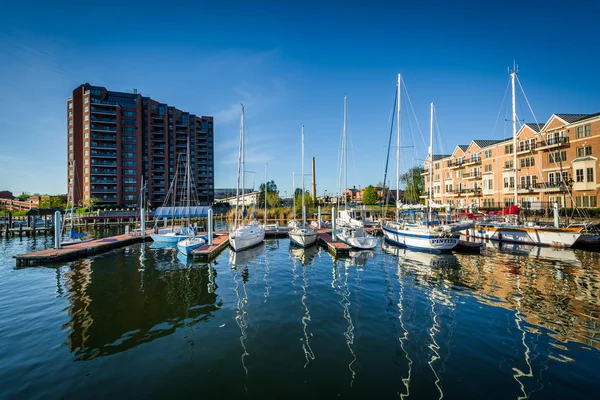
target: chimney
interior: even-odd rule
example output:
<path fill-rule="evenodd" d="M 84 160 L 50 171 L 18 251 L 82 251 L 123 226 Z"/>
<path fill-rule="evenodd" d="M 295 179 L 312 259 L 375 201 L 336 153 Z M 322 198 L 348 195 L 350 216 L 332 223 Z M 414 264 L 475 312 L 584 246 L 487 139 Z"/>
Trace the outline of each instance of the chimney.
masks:
<path fill-rule="evenodd" d="M 313 203 L 316 204 L 317 202 L 316 180 L 315 161 L 315 157 L 312 157 L 312 193 Z"/>

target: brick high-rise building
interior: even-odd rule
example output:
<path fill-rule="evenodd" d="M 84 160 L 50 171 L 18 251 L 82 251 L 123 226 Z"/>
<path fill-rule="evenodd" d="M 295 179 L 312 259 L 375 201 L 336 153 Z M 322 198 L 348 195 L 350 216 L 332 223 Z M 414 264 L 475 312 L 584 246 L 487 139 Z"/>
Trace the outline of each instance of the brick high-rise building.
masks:
<path fill-rule="evenodd" d="M 98 198 L 100 204 L 132 206 L 138 203 L 141 181 L 147 182 L 146 197 L 153 207 L 162 205 L 171 183 L 176 176 L 177 166 L 185 162 L 186 149 L 189 140 L 192 176 L 197 197 L 201 205 L 213 204 L 214 197 L 213 118 L 191 114 L 137 93 L 114 92 L 87 83 L 76 88 L 67 102 L 68 144 L 68 190 L 70 195 L 72 184 L 71 179 L 75 178 L 74 198 L 76 203 L 85 203 L 94 198 Z"/>

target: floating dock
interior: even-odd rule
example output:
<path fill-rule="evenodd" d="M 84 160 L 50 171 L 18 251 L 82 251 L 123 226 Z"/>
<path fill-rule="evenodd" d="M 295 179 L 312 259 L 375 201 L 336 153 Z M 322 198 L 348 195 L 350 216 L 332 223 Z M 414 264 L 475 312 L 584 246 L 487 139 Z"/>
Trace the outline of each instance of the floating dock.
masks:
<path fill-rule="evenodd" d="M 123 247 L 151 239 L 147 234 L 144 238 L 141 235 L 127 234 L 92 240 L 67 246 L 60 249 L 48 249 L 26 254 L 15 255 L 17 267 L 77 260 L 77 259 L 84 258 L 97 254 L 103 253 L 113 249 Z"/>
<path fill-rule="evenodd" d="M 331 229 L 317 229 L 318 236 L 318 240 L 319 244 L 326 248 L 329 253 L 337 257 L 344 256 L 348 256 L 350 251 L 351 247 L 344 243 L 339 241 L 334 242 L 331 233 Z"/>

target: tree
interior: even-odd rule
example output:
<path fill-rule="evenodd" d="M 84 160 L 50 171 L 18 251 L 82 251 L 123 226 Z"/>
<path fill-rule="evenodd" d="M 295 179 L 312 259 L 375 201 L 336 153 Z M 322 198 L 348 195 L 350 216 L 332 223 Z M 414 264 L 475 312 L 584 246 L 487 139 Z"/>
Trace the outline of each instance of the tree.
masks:
<path fill-rule="evenodd" d="M 22 194 L 17 197 L 20 201 L 24 201 L 28 199 L 30 196 L 30 194 L 26 192 L 23 192 Z"/>
<path fill-rule="evenodd" d="M 296 213 L 301 213 L 302 211 L 302 198 L 301 189 L 297 189 L 296 194 L 297 192 L 295 203 L 295 209 Z M 304 204 L 307 209 L 307 210 L 313 206 L 313 204 L 312 197 L 308 191 L 307 190 L 304 194 Z"/>
<path fill-rule="evenodd" d="M 401 181 L 405 186 L 406 188 L 404 192 L 404 201 L 408 202 L 412 202 L 419 201 L 420 197 L 424 190 L 424 178 L 422 174 L 424 172 L 424 168 L 421 166 L 416 166 L 411 168 L 405 173 L 401 177 Z"/>
<path fill-rule="evenodd" d="M 363 204 L 368 205 L 372 205 L 376 204 L 379 199 L 378 193 L 372 185 L 368 185 L 364 190 L 363 197 Z"/>
<path fill-rule="evenodd" d="M 267 204 L 272 207 L 274 206 L 272 204 L 276 204 L 275 206 L 279 206 L 279 192 L 277 186 L 273 180 L 267 182 Z M 264 208 L 265 204 L 265 185 L 266 184 L 262 183 L 259 189 L 259 193 L 257 203 L 257 207 Z M 276 195 L 277 200 L 275 200 L 273 195 Z"/>

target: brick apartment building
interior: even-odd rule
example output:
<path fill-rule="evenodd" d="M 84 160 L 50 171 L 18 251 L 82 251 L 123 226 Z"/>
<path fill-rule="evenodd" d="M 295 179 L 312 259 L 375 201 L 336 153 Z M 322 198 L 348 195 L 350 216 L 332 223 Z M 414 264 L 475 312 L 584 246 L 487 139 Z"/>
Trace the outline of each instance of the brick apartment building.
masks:
<path fill-rule="evenodd" d="M 533 208 L 557 201 L 561 207 L 597 208 L 600 203 L 599 196 L 600 180 L 598 158 L 600 151 L 600 114 L 553 114 L 545 124 L 526 123 L 517 131 L 517 182 L 514 181 L 514 153 L 512 137 L 502 140 L 474 140 L 468 145 L 458 145 L 450 155 L 433 155 L 433 174 L 431 174 L 431 163 L 429 156 L 425 162 L 425 192 L 420 198 L 427 199 L 430 179 L 433 175 L 433 197 L 436 202 L 447 203 L 456 208 L 476 207 L 484 209 L 505 207 L 514 203 L 514 188 L 517 184 L 519 204 L 527 203 Z"/>
<path fill-rule="evenodd" d="M 198 200 L 203 205 L 213 204 L 214 198 L 213 118 L 205 116 L 200 117 L 136 93 L 115 92 L 87 83 L 76 88 L 67 102 L 68 190 L 70 195 L 72 184 L 71 179 L 75 179 L 74 199 L 76 203 L 83 203 L 97 197 L 101 204 L 132 206 L 138 203 L 142 178 L 147 185 L 146 198 L 153 207 L 162 205 L 171 183 L 176 175 L 177 167 L 185 163 L 186 148 L 189 140 L 192 175 Z"/>

